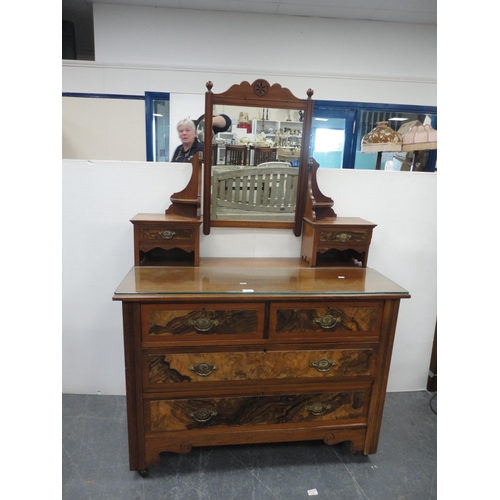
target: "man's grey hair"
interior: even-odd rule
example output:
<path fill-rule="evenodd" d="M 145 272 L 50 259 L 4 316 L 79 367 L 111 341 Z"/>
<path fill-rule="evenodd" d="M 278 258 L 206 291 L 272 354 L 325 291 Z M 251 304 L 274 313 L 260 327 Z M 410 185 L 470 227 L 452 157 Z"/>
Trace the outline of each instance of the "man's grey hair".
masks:
<path fill-rule="evenodd" d="M 177 130 L 182 126 L 184 125 L 190 128 L 191 130 L 196 131 L 196 127 L 194 123 L 191 119 L 186 118 L 181 120 L 180 120 L 177 125 Z"/>

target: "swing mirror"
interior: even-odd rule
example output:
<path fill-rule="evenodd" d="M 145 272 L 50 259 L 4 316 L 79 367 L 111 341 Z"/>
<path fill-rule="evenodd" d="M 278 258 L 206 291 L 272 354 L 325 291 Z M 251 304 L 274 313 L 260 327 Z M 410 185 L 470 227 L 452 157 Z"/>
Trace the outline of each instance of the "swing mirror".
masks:
<path fill-rule="evenodd" d="M 204 143 L 203 226 L 204 234 L 210 234 L 210 227 L 255 227 L 292 229 L 296 237 L 301 234 L 307 184 L 307 170 L 313 105 L 311 88 L 306 92 L 307 99 L 300 99 L 294 96 L 289 89 L 259 79 L 252 83 L 246 82 L 233 86 L 219 95 L 212 92 L 212 83 L 208 81 L 205 102 L 205 113 L 196 122 L 197 128 L 203 135 Z M 214 134 L 212 130 L 214 118 L 222 114 L 229 116 L 233 125 L 228 131 Z"/>

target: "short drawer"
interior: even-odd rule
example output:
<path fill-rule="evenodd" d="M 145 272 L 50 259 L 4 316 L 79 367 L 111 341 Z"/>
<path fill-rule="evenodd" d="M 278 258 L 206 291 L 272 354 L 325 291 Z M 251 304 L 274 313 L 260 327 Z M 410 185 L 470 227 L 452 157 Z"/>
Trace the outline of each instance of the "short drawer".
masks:
<path fill-rule="evenodd" d="M 148 243 L 153 242 L 179 242 L 185 243 L 190 242 L 194 242 L 194 232 L 192 227 L 179 227 L 164 225 L 166 226 L 150 227 L 140 227 L 139 236 L 139 241 Z"/>
<path fill-rule="evenodd" d="M 370 242 L 371 236 L 371 231 L 369 232 L 365 230 L 329 230 L 321 229 L 318 236 L 318 241 L 320 244 L 323 243 L 347 244 L 346 245 L 355 243 L 356 244 L 360 244 Z"/>
<path fill-rule="evenodd" d="M 151 400 L 145 402 L 146 414 L 146 429 L 151 432 L 178 431 L 208 428 L 220 428 L 268 425 L 275 425 L 339 421 L 366 421 L 369 398 L 369 388 L 323 393 L 252 396 L 212 398 Z"/>
<path fill-rule="evenodd" d="M 202 304 L 147 304 L 141 306 L 142 335 L 143 343 L 159 344 L 158 343 L 192 342 L 198 344 L 212 341 L 216 338 L 222 340 L 242 340 L 263 337 L 264 325 L 264 304 L 256 303 Z"/>
<path fill-rule="evenodd" d="M 352 340 L 370 340 L 379 339 L 382 317 L 383 301 L 359 302 L 338 302 L 309 304 L 285 303 L 277 303 L 271 304 L 269 338 L 298 339 L 307 339 L 311 341 L 321 341 L 326 339 L 343 341 Z"/>
<path fill-rule="evenodd" d="M 165 386 L 178 385 L 180 389 L 185 389 L 186 384 L 204 384 L 218 382 L 281 380 L 285 379 L 296 380 L 342 377 L 371 376 L 373 369 L 374 356 L 371 348 L 357 349 L 278 351 L 229 352 L 181 353 L 144 353 L 144 386 L 158 390 Z"/>

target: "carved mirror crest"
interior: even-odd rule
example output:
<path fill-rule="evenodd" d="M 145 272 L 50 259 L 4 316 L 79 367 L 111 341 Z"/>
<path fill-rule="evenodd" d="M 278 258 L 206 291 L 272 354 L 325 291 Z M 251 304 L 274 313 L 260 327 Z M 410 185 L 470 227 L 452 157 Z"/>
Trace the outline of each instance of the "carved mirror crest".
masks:
<path fill-rule="evenodd" d="M 212 81 L 206 84 L 205 113 L 203 122 L 205 147 L 204 155 L 203 210 L 203 232 L 208 236 L 212 227 L 246 227 L 291 228 L 296 236 L 301 236 L 307 186 L 307 169 L 313 107 L 311 88 L 306 93 L 308 99 L 300 99 L 294 96 L 290 90 L 278 84 L 270 85 L 266 80 L 258 79 L 251 84 L 244 81 L 219 94 L 214 94 Z M 225 114 L 231 118 L 233 128 L 226 132 L 215 135 L 207 132 L 212 130 L 214 116 Z"/>

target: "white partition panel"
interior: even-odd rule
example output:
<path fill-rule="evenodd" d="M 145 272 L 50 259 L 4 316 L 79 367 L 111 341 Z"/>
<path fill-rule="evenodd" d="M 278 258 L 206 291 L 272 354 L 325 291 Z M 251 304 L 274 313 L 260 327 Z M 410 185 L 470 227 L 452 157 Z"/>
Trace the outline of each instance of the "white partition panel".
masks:
<path fill-rule="evenodd" d="M 62 166 L 63 196 L 63 264 L 62 345 L 63 349 L 62 388 L 64 393 L 101 394 L 125 394 L 121 305 L 111 300 L 113 292 L 133 264 L 133 228 L 129 220 L 138 213 L 161 213 L 169 206 L 171 194 L 184 188 L 192 174 L 190 165 L 165 163 L 93 161 L 65 160 Z M 374 231 L 368 264 L 410 291 L 413 298 L 402 300 L 388 387 L 388 391 L 423 390 L 426 386 L 436 314 L 436 174 L 404 172 L 320 169 L 317 176 L 321 190 L 336 201 L 334 207 L 338 215 L 361 217 L 378 224 Z M 279 230 L 214 228 L 209 236 L 201 235 L 201 256 L 256 257 L 300 257 L 300 238 L 294 237 L 291 231 Z"/>

